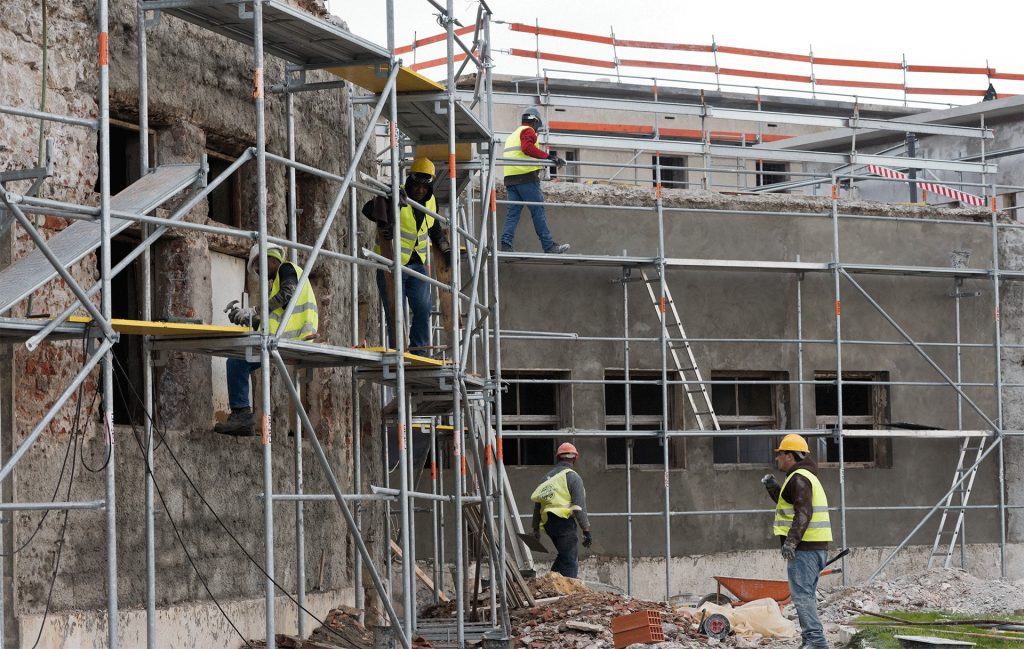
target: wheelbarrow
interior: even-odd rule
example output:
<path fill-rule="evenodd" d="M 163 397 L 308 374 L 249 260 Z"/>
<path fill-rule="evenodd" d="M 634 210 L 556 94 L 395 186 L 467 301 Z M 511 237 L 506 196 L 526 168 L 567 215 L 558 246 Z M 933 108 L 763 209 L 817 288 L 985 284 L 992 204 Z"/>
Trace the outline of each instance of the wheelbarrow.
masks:
<path fill-rule="evenodd" d="M 698 607 L 707 602 L 724 605 L 736 602 L 743 604 L 765 598 L 771 598 L 783 606 L 790 602 L 791 598 L 788 580 L 774 580 L 745 578 L 721 576 L 713 576 L 718 585 L 717 591 L 704 596 L 698 603 Z M 826 562 L 825 566 L 832 564 L 848 554 L 851 550 L 845 549 L 834 557 Z M 842 568 L 822 570 L 821 576 L 842 573 Z M 723 588 L 730 592 L 735 599 L 731 598 L 722 592 Z"/>

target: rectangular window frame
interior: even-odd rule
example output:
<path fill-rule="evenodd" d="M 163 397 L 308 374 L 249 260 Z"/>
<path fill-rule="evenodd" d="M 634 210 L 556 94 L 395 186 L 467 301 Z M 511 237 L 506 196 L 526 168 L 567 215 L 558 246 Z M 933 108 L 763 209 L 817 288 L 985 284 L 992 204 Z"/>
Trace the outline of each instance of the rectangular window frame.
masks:
<path fill-rule="evenodd" d="M 686 469 L 686 452 L 685 437 L 672 437 L 668 439 L 669 445 L 669 471 L 681 471 Z M 682 424 L 680 395 L 681 390 L 679 385 L 669 385 L 668 390 L 668 430 L 681 428 Z M 662 415 L 642 415 L 634 414 L 629 418 L 633 430 L 661 430 Z M 605 468 L 611 470 L 621 470 L 627 468 L 625 463 L 612 463 L 609 459 L 609 443 L 618 443 L 612 440 L 638 440 L 648 443 L 652 439 L 661 442 L 661 438 L 644 437 L 624 438 L 605 438 Z M 604 397 L 604 430 L 625 430 L 626 415 L 608 415 L 608 402 Z M 661 380 L 661 370 L 631 370 L 629 374 L 630 381 L 642 381 Z M 656 463 L 630 463 L 630 470 L 647 471 L 664 471 L 664 461 Z M 624 369 L 610 368 L 605 370 L 605 381 L 622 381 L 625 377 Z"/>
<path fill-rule="evenodd" d="M 879 383 L 871 386 L 871 401 L 872 411 L 870 415 L 843 415 L 843 428 L 872 429 L 888 429 L 891 421 L 889 371 L 843 371 L 843 381 L 870 381 Z M 844 462 L 844 468 L 892 468 L 892 440 L 886 437 L 870 438 L 872 450 L 872 461 Z M 827 445 L 830 438 L 820 437 L 811 441 L 811 449 L 819 467 L 835 468 L 839 467 L 839 461 L 827 461 Z M 815 401 L 815 424 L 817 428 L 827 430 L 836 428 L 839 419 L 837 415 L 817 415 L 818 405 Z M 835 370 L 814 371 L 815 381 L 828 380 L 834 381 L 837 375 Z"/>
<path fill-rule="evenodd" d="M 565 430 L 571 427 L 572 405 L 572 383 L 552 383 L 556 412 L 551 414 L 531 414 L 509 413 L 502 410 L 502 431 L 535 430 Z M 554 435 L 550 437 L 525 438 L 503 437 L 503 460 L 507 468 L 516 469 L 547 465 L 553 462 L 555 448 L 560 436 Z M 519 381 L 525 378 L 567 380 L 571 377 L 569 370 L 546 370 L 542 369 L 510 370 L 502 370 L 503 379 L 514 379 L 506 384 L 505 389 L 518 391 L 523 384 Z M 539 446 L 543 441 L 551 444 L 550 458 L 545 454 L 543 461 L 524 463 L 519 462 L 509 463 L 509 457 L 524 458 L 523 447 L 529 444 Z M 530 454 L 538 451 L 531 449 Z M 521 403 L 517 397 L 516 402 Z"/>
<path fill-rule="evenodd" d="M 772 392 L 771 400 L 772 408 L 772 415 L 722 415 L 716 412 L 720 428 L 740 430 L 761 429 L 782 430 L 788 427 L 789 390 L 787 385 L 778 383 L 769 385 Z M 747 380 L 788 381 L 788 372 L 764 370 L 714 370 L 711 374 L 712 381 Z M 764 462 L 718 462 L 714 460 L 714 451 L 712 447 L 712 465 L 718 470 L 728 470 L 750 468 L 759 468 L 772 464 L 772 455 L 768 456 Z M 771 449 L 775 447 L 780 436 L 768 436 Z M 742 438 L 738 436 L 733 438 L 739 446 Z M 711 389 L 730 386 L 712 385 Z M 731 387 L 738 392 L 739 383 Z M 737 445 L 737 457 L 740 457 L 739 447 Z M 763 439 L 759 436 L 755 439 Z"/>

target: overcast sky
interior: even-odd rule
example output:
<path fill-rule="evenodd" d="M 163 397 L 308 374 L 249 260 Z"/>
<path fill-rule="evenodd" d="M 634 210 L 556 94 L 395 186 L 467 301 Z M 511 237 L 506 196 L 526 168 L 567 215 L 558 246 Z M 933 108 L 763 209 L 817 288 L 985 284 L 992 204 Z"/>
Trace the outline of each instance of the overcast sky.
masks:
<path fill-rule="evenodd" d="M 815 57 L 849 58 L 899 62 L 905 58 L 910 65 L 990 66 L 1001 72 L 1024 74 L 1024 58 L 1021 54 L 1021 30 L 1024 25 L 1024 2 L 1007 0 L 974 2 L 931 1 L 827 3 L 816 0 L 785 0 L 781 2 L 726 0 L 703 2 L 657 0 L 488 0 L 496 21 L 532 23 L 537 19 L 542 27 L 609 35 L 613 28 L 617 38 L 699 44 L 721 45 L 807 54 L 812 47 Z M 385 1 L 329 0 L 331 11 L 347 21 L 353 32 L 382 44 L 386 43 Z M 434 10 L 426 0 L 396 0 L 396 38 L 399 46 L 440 32 Z M 811 71 L 808 64 L 719 53 L 718 66 L 806 75 Z M 607 60 L 614 58 L 611 46 L 544 36 L 539 44 L 542 51 Z M 813 70 L 818 78 L 853 79 L 903 83 L 902 70 L 869 70 L 819 65 Z M 958 87 L 984 89 L 988 83 L 984 76 L 912 73 L 907 80 L 911 87 Z M 712 55 L 707 53 L 619 48 L 618 57 L 713 65 Z M 493 27 L 494 48 L 535 49 L 534 36 L 511 31 L 506 24 Z M 535 75 L 536 61 L 498 53 L 496 74 Z M 621 68 L 620 73 L 711 81 L 713 76 L 700 73 Z M 455 0 L 455 16 L 468 26 L 475 20 L 477 2 Z M 784 88 L 809 86 L 776 81 L 722 78 L 732 83 Z M 541 65 L 558 70 L 584 70 L 612 78 L 616 72 L 547 61 Z M 444 56 L 444 43 L 423 47 L 415 55 L 419 62 Z M 995 80 L 996 89 L 1002 93 L 1024 94 L 1023 81 Z M 973 104 L 978 98 L 926 96 L 920 99 Z M 444 67 L 423 71 L 428 77 L 443 78 Z M 885 91 L 855 90 L 862 95 L 881 95 Z M 405 54 L 404 61 L 411 64 L 414 55 Z"/>

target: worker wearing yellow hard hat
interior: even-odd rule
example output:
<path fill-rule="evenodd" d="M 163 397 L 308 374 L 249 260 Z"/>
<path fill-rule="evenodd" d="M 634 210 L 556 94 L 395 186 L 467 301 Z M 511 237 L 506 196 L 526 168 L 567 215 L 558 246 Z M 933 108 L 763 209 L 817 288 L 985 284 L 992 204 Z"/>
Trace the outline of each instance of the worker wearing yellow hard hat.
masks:
<path fill-rule="evenodd" d="M 788 434 L 782 438 L 775 450 L 776 467 L 787 475 L 781 486 L 772 474 L 766 474 L 761 480 L 772 499 L 777 501 L 772 533 L 779 538 L 783 557 L 787 563 L 787 575 L 792 599 L 801 629 L 803 646 L 820 649 L 829 647 L 817 612 L 816 589 L 819 576 L 826 563 L 826 552 L 832 537 L 826 494 L 817 476 L 817 467 L 805 438 L 798 434 Z"/>

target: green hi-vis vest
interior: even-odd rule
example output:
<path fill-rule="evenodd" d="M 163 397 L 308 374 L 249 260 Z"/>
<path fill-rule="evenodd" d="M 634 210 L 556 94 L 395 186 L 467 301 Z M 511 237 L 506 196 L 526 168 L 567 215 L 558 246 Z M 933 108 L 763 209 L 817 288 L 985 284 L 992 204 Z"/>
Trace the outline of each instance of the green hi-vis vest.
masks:
<path fill-rule="evenodd" d="M 581 509 L 580 507 L 572 504 L 570 492 L 567 483 L 567 473 L 574 472 L 571 468 L 567 468 L 541 483 L 534 491 L 531 496 L 531 501 L 541 504 L 541 526 L 545 526 L 549 512 L 564 519 L 568 519 L 573 511 Z"/>
<path fill-rule="evenodd" d="M 417 230 L 413 208 L 407 205 L 400 209 L 401 262 L 403 266 L 407 265 L 414 250 L 425 264 L 427 257 L 426 253 L 429 245 L 429 237 L 428 232 L 435 222 L 434 216 L 424 212 L 424 217 L 419 228 Z M 436 213 L 437 209 L 435 197 L 431 196 L 423 206 Z M 379 244 L 374 249 L 377 254 L 381 252 Z"/>
<path fill-rule="evenodd" d="M 294 309 L 285 326 L 283 337 L 287 339 L 297 339 L 301 340 L 309 338 L 316 334 L 318 329 L 318 308 L 316 298 L 308 279 L 304 277 L 302 268 L 292 262 L 282 262 L 292 266 L 295 270 L 299 283 L 299 296 Z M 276 333 L 280 327 L 280 321 L 285 309 L 284 307 L 270 311 L 270 324 L 269 329 L 271 334 Z M 280 269 L 276 276 L 269 295 L 270 300 L 280 292 Z"/>
<path fill-rule="evenodd" d="M 776 508 L 773 529 L 773 534 L 777 536 L 787 536 L 791 528 L 795 515 L 794 505 L 783 499 L 782 492 L 794 474 L 800 474 L 809 480 L 812 486 L 812 516 L 807 528 L 804 533 L 801 541 L 818 542 L 833 540 L 830 523 L 827 500 L 824 490 L 816 476 L 806 469 L 797 469 L 788 476 L 781 489 Z"/>
<path fill-rule="evenodd" d="M 521 134 L 525 129 L 532 128 L 528 126 L 521 126 L 509 135 L 504 144 L 504 148 L 503 157 L 508 158 L 520 159 L 534 161 L 538 159 L 528 155 L 522 151 Z M 542 169 L 542 166 L 533 164 L 534 165 L 524 165 L 506 166 L 504 169 L 504 176 L 509 176 L 525 174 Z"/>

